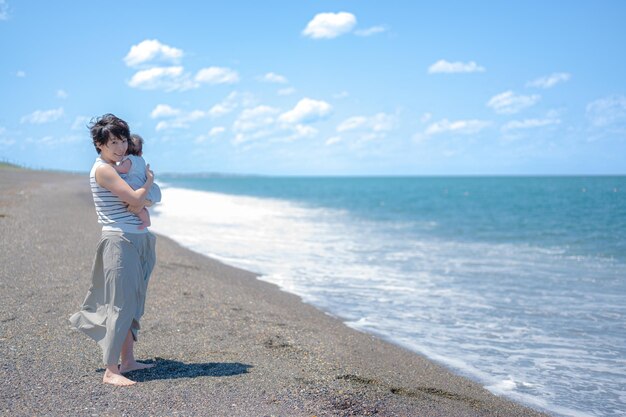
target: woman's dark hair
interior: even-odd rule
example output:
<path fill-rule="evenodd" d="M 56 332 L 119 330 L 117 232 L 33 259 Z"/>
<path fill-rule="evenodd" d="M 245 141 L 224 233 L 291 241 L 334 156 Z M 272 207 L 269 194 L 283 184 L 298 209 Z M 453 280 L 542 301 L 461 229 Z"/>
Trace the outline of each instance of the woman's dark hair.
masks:
<path fill-rule="evenodd" d="M 101 151 L 98 147 L 98 145 L 105 145 L 113 138 L 125 139 L 130 142 L 130 131 L 127 123 L 114 115 L 109 113 L 92 120 L 88 127 L 89 128 L 94 146 L 99 155 Z"/>

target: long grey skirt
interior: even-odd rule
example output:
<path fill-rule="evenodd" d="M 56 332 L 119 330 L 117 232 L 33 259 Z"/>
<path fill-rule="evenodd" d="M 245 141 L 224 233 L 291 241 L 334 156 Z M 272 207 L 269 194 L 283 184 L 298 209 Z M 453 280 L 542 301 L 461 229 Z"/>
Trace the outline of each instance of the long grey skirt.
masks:
<path fill-rule="evenodd" d="M 149 232 L 141 234 L 103 231 L 97 250 L 92 269 L 92 283 L 80 311 L 69 317 L 73 328 L 82 332 L 96 341 L 103 351 L 103 364 L 108 365 L 118 364 L 123 343 L 130 328 L 135 341 L 140 327 L 139 323 L 144 311 L 146 293 L 150 275 L 156 262 L 155 247 L 156 237 Z"/>

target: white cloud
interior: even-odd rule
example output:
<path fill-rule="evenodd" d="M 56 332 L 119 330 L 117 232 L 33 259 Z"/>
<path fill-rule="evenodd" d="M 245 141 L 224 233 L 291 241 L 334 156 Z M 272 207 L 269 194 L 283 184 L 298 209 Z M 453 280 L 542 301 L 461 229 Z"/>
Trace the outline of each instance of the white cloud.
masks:
<path fill-rule="evenodd" d="M 335 144 L 341 141 L 342 139 L 342 137 L 338 136 L 334 136 L 329 138 L 325 141 L 325 145 L 328 146 Z"/>
<path fill-rule="evenodd" d="M 433 123 L 427 127 L 425 134 L 430 136 L 445 133 L 455 133 L 468 135 L 477 133 L 491 125 L 491 122 L 487 121 L 473 119 L 471 120 L 465 120 L 449 121 L 445 119 L 440 120 L 440 121 Z"/>
<path fill-rule="evenodd" d="M 371 127 L 374 132 L 383 132 L 392 130 L 395 126 L 396 122 L 396 116 L 390 115 L 383 113 L 378 113 L 373 116 L 370 120 Z"/>
<path fill-rule="evenodd" d="M 553 73 L 551 75 L 539 78 L 529 82 L 525 85 L 528 87 L 533 87 L 546 89 L 550 88 L 559 83 L 568 81 L 571 77 L 571 74 L 567 73 Z"/>
<path fill-rule="evenodd" d="M 177 109 L 165 104 L 158 104 L 153 110 L 149 116 L 154 119 L 159 118 L 164 118 L 177 116 L 181 114 L 181 110 Z"/>
<path fill-rule="evenodd" d="M 354 32 L 356 35 L 365 37 L 374 35 L 376 34 L 385 32 L 387 30 L 385 27 L 381 26 L 374 26 L 367 29 L 363 29 L 357 30 Z"/>
<path fill-rule="evenodd" d="M 159 132 L 160 131 L 173 129 L 180 128 L 186 128 L 190 127 L 186 124 L 182 122 L 172 121 L 159 121 L 155 127 L 155 131 Z"/>
<path fill-rule="evenodd" d="M 518 112 L 537 103 L 542 98 L 538 95 L 523 96 L 525 95 L 517 95 L 512 91 L 506 91 L 491 98 L 486 105 L 491 108 L 497 113 L 502 114 L 513 114 Z"/>
<path fill-rule="evenodd" d="M 472 61 L 466 63 L 462 62 L 449 62 L 445 60 L 439 60 L 430 66 L 427 73 L 465 73 L 484 72 L 485 68 Z"/>
<path fill-rule="evenodd" d="M 353 14 L 346 12 L 341 12 L 337 13 L 318 13 L 308 24 L 301 34 L 316 39 L 329 39 L 334 38 L 351 31 L 356 24 L 356 18 Z"/>
<path fill-rule="evenodd" d="M 502 127 L 502 130 L 505 131 L 536 128 L 542 127 L 550 125 L 560 124 L 562 120 L 553 118 L 546 118 L 544 119 L 536 119 L 514 120 L 507 123 Z"/>
<path fill-rule="evenodd" d="M 183 72 L 183 66 L 172 66 L 170 67 L 155 67 L 136 72 L 128 83 L 130 87 L 148 90 L 161 89 L 168 91 L 183 90 L 195 87 Z"/>
<path fill-rule="evenodd" d="M 220 117 L 233 111 L 236 107 L 236 105 L 234 104 L 222 102 L 223 103 L 218 103 L 211 107 L 210 111 L 209 109 L 209 114 L 213 117 Z"/>
<path fill-rule="evenodd" d="M 626 97 L 623 95 L 614 95 L 596 100 L 588 104 L 586 108 L 586 115 L 592 126 L 599 128 L 614 127 L 618 127 L 626 123 Z"/>
<path fill-rule="evenodd" d="M 188 129 L 191 123 L 202 119 L 208 117 L 208 113 L 200 110 L 195 110 L 188 112 L 184 112 L 180 111 L 176 117 L 165 120 L 158 122 L 155 128 L 156 132 L 157 131 L 176 129 Z"/>
<path fill-rule="evenodd" d="M 354 116 L 345 120 L 337 126 L 336 131 L 340 133 L 355 130 L 366 130 L 375 133 L 386 132 L 391 130 L 395 127 L 396 121 L 396 116 L 380 112 L 370 117 L 360 116 Z"/>
<path fill-rule="evenodd" d="M 217 84 L 230 84 L 235 83 L 239 81 L 239 76 L 237 72 L 229 68 L 223 67 L 217 67 L 213 66 L 213 67 L 204 68 L 197 72 L 194 80 L 200 83 Z"/>
<path fill-rule="evenodd" d="M 145 40 L 136 45 L 133 45 L 128 53 L 124 58 L 124 60 L 127 66 L 134 67 L 153 60 L 166 61 L 177 63 L 183 55 L 183 51 L 161 43 L 155 39 L 150 40 Z"/>
<path fill-rule="evenodd" d="M 181 91 L 198 88 L 203 84 L 231 84 L 239 81 L 239 76 L 237 72 L 229 68 L 213 66 L 201 69 L 194 76 L 190 73 L 185 71 L 184 67 L 180 65 L 162 66 L 156 66 L 152 63 L 165 61 L 178 64 L 184 54 L 182 50 L 165 45 L 154 39 L 152 40 L 145 40 L 131 48 L 124 60 L 129 67 L 142 67 L 142 69 L 136 72 L 127 84 L 131 87 L 149 90 L 161 89 L 167 91 Z"/>
<path fill-rule="evenodd" d="M 183 66 L 171 66 L 169 67 L 154 67 L 136 72 L 127 84 L 131 87 L 147 90 L 161 89 L 167 91 L 181 91 L 198 88 L 204 83 L 209 84 L 231 84 L 240 81 L 237 72 L 228 68 L 212 67 L 201 69 L 192 80 L 189 74 L 185 72 Z"/>
<path fill-rule="evenodd" d="M 212 106 L 210 110 L 209 109 L 209 114 L 213 117 L 219 117 L 229 113 L 233 111 L 238 105 L 233 92 L 226 97 L 223 101 Z"/>
<path fill-rule="evenodd" d="M 296 139 L 306 137 L 311 137 L 315 136 L 318 132 L 318 130 L 313 127 L 308 125 L 298 124 L 293 127 L 294 133 L 289 139 Z"/>
<path fill-rule="evenodd" d="M 233 131 L 242 133 L 262 129 L 272 125 L 275 123 L 276 119 L 275 115 L 279 113 L 279 109 L 264 105 L 260 105 L 253 108 L 243 110 L 233 124 Z"/>
<path fill-rule="evenodd" d="M 181 128 L 185 127 L 183 124 L 164 121 L 160 121 L 155 127 L 155 131 L 159 131 L 166 130 L 174 128 Z"/>
<path fill-rule="evenodd" d="M 0 0 L 0 21 L 3 20 L 8 20 L 9 16 L 9 10 L 8 3 L 4 0 Z"/>
<path fill-rule="evenodd" d="M 61 106 L 60 108 L 48 110 L 38 110 L 30 114 L 26 115 L 21 118 L 21 123 L 38 124 L 42 124 L 56 121 L 64 115 L 64 110 Z"/>
<path fill-rule="evenodd" d="M 16 72 L 16 76 L 19 78 L 23 78 L 26 77 L 26 72 L 21 70 L 20 70 Z"/>
<path fill-rule="evenodd" d="M 420 122 L 422 123 L 426 123 L 432 119 L 432 114 L 428 112 L 425 112 L 420 118 Z"/>
<path fill-rule="evenodd" d="M 87 126 L 91 119 L 91 117 L 85 116 L 77 116 L 74 121 L 71 127 L 71 130 L 75 131 L 82 130 L 86 130 Z"/>
<path fill-rule="evenodd" d="M 320 119 L 330 114 L 332 110 L 332 106 L 328 102 L 307 98 L 302 98 L 293 109 L 280 115 L 279 121 L 286 123 L 292 124 L 309 123 Z"/>
<path fill-rule="evenodd" d="M 57 137 L 50 135 L 48 135 L 37 139 L 29 138 L 28 137 L 27 142 L 34 143 L 38 145 L 49 146 L 56 146 L 69 143 L 75 143 L 84 140 L 84 135 L 68 135 Z"/>
<path fill-rule="evenodd" d="M 65 91 L 61 89 L 59 89 L 56 94 L 58 98 L 65 99 L 68 97 L 68 93 Z"/>
<path fill-rule="evenodd" d="M 225 132 L 226 128 L 222 126 L 215 126 L 217 127 L 213 127 L 209 132 L 209 136 L 213 137 Z"/>
<path fill-rule="evenodd" d="M 397 116 L 380 112 L 371 116 L 355 116 L 347 118 L 336 127 L 336 132 L 343 134 L 340 136 L 335 136 L 326 140 L 326 145 L 331 145 L 348 138 L 355 139 L 356 143 L 384 139 L 387 135 L 387 133 L 395 128 L 397 123 Z"/>
<path fill-rule="evenodd" d="M 194 142 L 199 144 L 204 142 L 210 139 L 220 135 L 226 131 L 226 128 L 222 126 L 218 126 L 211 128 L 211 130 L 206 134 L 200 135 L 196 137 Z"/>
<path fill-rule="evenodd" d="M 209 115 L 212 117 L 220 117 L 231 112 L 240 107 L 248 108 L 255 105 L 255 100 L 253 95 L 249 93 L 242 93 L 234 91 L 229 94 L 223 101 L 214 105 L 209 111 Z"/>
<path fill-rule="evenodd" d="M 195 121 L 203 118 L 207 116 L 207 113 L 200 110 L 194 110 L 190 112 L 185 116 L 185 120 L 190 121 Z"/>
<path fill-rule="evenodd" d="M 253 108 L 244 109 L 235 121 L 232 129 L 235 134 L 233 142 L 236 145 L 258 139 L 269 138 L 273 141 L 279 141 L 286 142 L 315 136 L 319 131 L 306 123 L 313 121 L 322 116 L 321 115 L 326 113 L 325 107 L 317 102 L 317 104 L 301 106 L 299 109 L 298 105 L 292 110 L 293 114 L 283 117 L 288 112 L 280 114 L 280 109 L 264 105 L 260 105 Z"/>
<path fill-rule="evenodd" d="M 264 82 L 275 83 L 283 83 L 283 84 L 288 82 L 287 78 L 281 75 L 271 72 L 270 72 L 260 77 L 260 80 Z"/>
<path fill-rule="evenodd" d="M 277 91 L 277 94 L 281 96 L 285 96 L 293 94 L 296 92 L 295 88 L 291 87 L 287 87 L 289 88 L 284 88 Z"/>
<path fill-rule="evenodd" d="M 343 132 L 356 129 L 364 126 L 367 122 L 367 118 L 362 116 L 354 116 L 345 120 L 337 126 L 336 131 L 339 132 Z"/>

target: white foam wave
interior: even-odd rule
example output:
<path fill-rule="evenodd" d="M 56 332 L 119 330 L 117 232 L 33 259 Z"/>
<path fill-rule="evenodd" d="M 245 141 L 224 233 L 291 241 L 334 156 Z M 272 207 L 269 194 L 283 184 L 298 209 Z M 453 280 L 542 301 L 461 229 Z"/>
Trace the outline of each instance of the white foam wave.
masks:
<path fill-rule="evenodd" d="M 586 416 L 603 409 L 592 393 L 596 386 L 612 393 L 603 400 L 610 402 L 613 409 L 626 408 L 623 397 L 618 394 L 626 379 L 614 373 L 625 373 L 623 323 L 626 312 L 617 294 L 624 288 L 616 276 L 626 276 L 626 267 L 599 260 L 565 258 L 562 252 L 512 244 L 472 243 L 402 236 L 402 226 L 355 220 L 346 211 L 307 207 L 283 200 L 237 196 L 167 187 L 163 187 L 163 203 L 153 209 L 152 229 L 196 251 L 261 274 L 262 278 L 345 320 L 351 327 L 370 332 L 424 354 L 484 383 L 491 391 L 564 416 Z M 601 320 L 604 327 L 593 333 L 593 320 Z M 585 411 L 575 410 L 582 397 L 588 405 Z M 599 292 L 598 281 L 610 284 L 607 291 Z M 584 394 L 577 393 L 581 379 L 585 381 Z M 617 347 L 611 357 L 606 344 Z"/>

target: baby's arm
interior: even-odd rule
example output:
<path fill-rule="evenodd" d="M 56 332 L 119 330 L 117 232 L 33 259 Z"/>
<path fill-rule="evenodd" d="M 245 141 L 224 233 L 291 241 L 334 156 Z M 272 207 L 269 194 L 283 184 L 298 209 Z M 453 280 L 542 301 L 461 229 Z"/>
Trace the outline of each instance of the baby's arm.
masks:
<path fill-rule="evenodd" d="M 130 171 L 132 164 L 132 162 L 128 159 L 124 159 L 119 165 L 115 165 L 113 166 L 116 171 L 120 174 L 126 174 Z"/>

